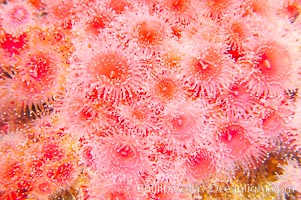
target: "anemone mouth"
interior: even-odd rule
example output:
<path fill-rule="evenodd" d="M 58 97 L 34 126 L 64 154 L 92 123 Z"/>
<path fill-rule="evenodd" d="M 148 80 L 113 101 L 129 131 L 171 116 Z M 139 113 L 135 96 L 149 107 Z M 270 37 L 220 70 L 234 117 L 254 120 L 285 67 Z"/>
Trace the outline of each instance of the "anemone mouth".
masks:
<path fill-rule="evenodd" d="M 207 5 L 213 8 L 214 9 L 219 9 L 224 8 L 224 6 L 229 4 L 230 3 L 226 0 L 207 0 Z"/>
<path fill-rule="evenodd" d="M 177 130 L 183 130 L 181 129 L 185 128 L 186 122 L 187 124 L 187 119 L 182 115 L 177 115 L 173 117 L 171 121 L 172 123 L 173 128 Z"/>
<path fill-rule="evenodd" d="M 259 48 L 257 56 L 256 64 L 255 68 L 258 69 L 260 75 L 262 76 L 269 81 L 280 81 L 284 79 L 287 75 L 291 68 L 291 59 L 288 52 L 287 51 L 284 47 L 274 42 L 268 42 L 267 44 Z"/>
<path fill-rule="evenodd" d="M 246 35 L 246 33 L 242 24 L 238 22 L 236 22 L 232 24 L 231 29 L 233 32 L 233 34 L 239 38 L 244 38 Z"/>
<path fill-rule="evenodd" d="M 94 57 L 91 61 L 89 67 L 91 68 L 90 70 L 90 74 L 96 78 L 98 80 L 103 80 L 108 83 L 111 84 L 118 84 L 122 83 L 127 80 L 129 73 L 129 64 L 125 57 L 120 54 L 116 52 L 110 52 L 112 53 L 108 53 L 100 54 Z"/>
<path fill-rule="evenodd" d="M 229 95 L 229 99 L 235 103 L 237 103 L 243 105 L 250 105 L 250 104 L 252 100 L 250 93 L 249 94 L 248 89 L 242 84 L 236 83 L 231 86 L 230 86 L 228 94 Z"/>
<path fill-rule="evenodd" d="M 196 178 L 202 178 L 206 177 L 211 173 L 213 169 L 212 164 L 213 164 L 211 155 L 209 153 L 207 150 L 200 150 L 202 151 L 198 151 L 196 154 L 189 156 L 186 162 L 186 164 L 191 175 Z"/>
<path fill-rule="evenodd" d="M 177 13 L 184 13 L 188 9 L 190 4 L 190 0 L 170 0 L 166 2 L 166 5 L 168 9 L 172 12 Z"/>
<path fill-rule="evenodd" d="M 177 139 L 181 140 L 185 140 L 189 138 L 192 134 L 193 131 L 191 130 L 193 126 L 194 122 L 194 121 L 193 117 L 188 115 L 189 114 L 182 113 L 184 114 L 178 114 L 174 116 L 171 117 L 170 121 L 172 129 L 172 135 L 176 137 Z"/>
<path fill-rule="evenodd" d="M 230 25 L 229 30 L 229 36 L 227 39 L 227 41 L 232 50 L 232 52 L 227 51 L 230 53 L 231 53 L 232 57 L 236 60 L 243 55 L 240 54 L 243 54 L 242 45 L 243 41 L 247 38 L 246 26 L 239 22 L 234 22 Z"/>
<path fill-rule="evenodd" d="M 238 124 L 232 123 L 221 126 L 218 131 L 218 141 L 219 141 L 223 143 L 232 151 L 232 156 L 237 157 L 245 153 L 245 151 L 249 149 L 251 147 L 251 143 L 246 136 L 247 134 L 247 130 L 243 127 Z"/>
<path fill-rule="evenodd" d="M 139 159 L 139 157 L 137 149 L 133 145 L 120 143 L 121 144 L 117 144 L 113 150 L 114 154 L 113 163 L 114 164 L 118 167 L 133 168 L 136 166 Z"/>
<path fill-rule="evenodd" d="M 158 22 L 153 20 L 151 21 L 143 21 L 138 23 L 135 27 L 135 31 L 138 42 L 140 44 L 143 46 L 152 46 L 159 45 L 162 43 L 164 36 L 164 29 L 162 32 L 162 24 L 161 24 Z"/>
<path fill-rule="evenodd" d="M 213 20 L 216 20 L 220 18 L 220 17 L 225 11 L 229 5 L 229 1 L 225 0 L 206 0 L 206 4 L 209 9 L 210 14 L 209 12 L 211 18 L 213 18 Z"/>
<path fill-rule="evenodd" d="M 262 123 L 263 129 L 265 132 L 265 133 L 272 134 L 276 134 L 282 131 L 283 131 L 284 126 L 284 122 L 283 118 L 276 113 L 274 112 L 276 111 L 270 111 L 272 112 L 268 112 L 262 119 Z"/>
<path fill-rule="evenodd" d="M 157 96 L 165 100 L 170 100 L 174 99 L 177 91 L 177 84 L 172 80 L 168 78 L 163 78 L 156 83 L 155 88 L 155 92 Z"/>
<path fill-rule="evenodd" d="M 126 145 L 127 146 L 119 145 L 116 150 L 117 155 L 121 158 L 128 159 L 130 159 L 134 157 L 135 155 L 134 151 L 131 147 Z"/>
<path fill-rule="evenodd" d="M 200 58 L 195 58 L 193 61 L 193 68 L 196 75 L 197 76 L 202 80 L 208 81 L 214 78 L 219 75 L 222 69 L 221 65 L 221 61 L 219 60 L 219 56 L 220 57 L 218 53 L 212 50 L 210 50 L 206 52 L 206 54 Z"/>
<path fill-rule="evenodd" d="M 106 28 L 110 22 L 112 20 L 105 14 L 100 14 L 95 16 L 89 21 L 89 22 L 87 26 L 87 30 L 94 34 L 95 35 L 97 35 L 101 30 Z"/>
<path fill-rule="evenodd" d="M 109 8 L 111 8 L 114 12 L 115 10 L 116 14 L 121 14 L 127 9 L 131 7 L 131 3 L 130 5 L 129 1 L 125 0 L 111 0 L 109 4 Z"/>
<path fill-rule="evenodd" d="M 147 114 L 143 111 L 139 110 L 139 108 L 137 108 L 133 110 L 131 114 L 134 120 L 137 120 L 138 122 L 142 122 L 147 118 Z"/>
<path fill-rule="evenodd" d="M 300 15 L 300 6 L 298 4 L 300 3 L 294 2 L 290 2 L 288 6 L 287 4 L 286 11 L 287 9 L 288 18 L 290 19 L 291 23 L 294 23 L 296 20 Z"/>

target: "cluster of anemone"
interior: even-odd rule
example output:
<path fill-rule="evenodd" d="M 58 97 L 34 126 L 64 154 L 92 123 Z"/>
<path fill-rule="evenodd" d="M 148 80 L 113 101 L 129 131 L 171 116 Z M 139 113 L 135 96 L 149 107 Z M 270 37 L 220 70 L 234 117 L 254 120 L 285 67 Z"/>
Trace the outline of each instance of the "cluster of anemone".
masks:
<path fill-rule="evenodd" d="M 199 190 L 184 193 L 179 192 L 183 185 L 205 186 L 215 181 L 234 182 L 238 171 L 248 174 L 261 168 L 272 152 L 287 154 L 287 163 L 282 165 L 283 174 L 276 177 L 275 185 L 287 186 L 287 177 L 292 177 L 292 167 L 300 174 L 300 117 L 300 99 L 298 92 L 300 85 L 301 53 L 300 22 L 301 3 L 296 0 L 261 1 L 257 0 L 97 0 L 90 1 L 83 0 L 9 0 L 0 2 L 0 153 L 0 199 L 63 198 L 100 199 L 189 199 L 202 195 Z M 294 181 L 297 192 L 301 193 L 299 185 Z"/>

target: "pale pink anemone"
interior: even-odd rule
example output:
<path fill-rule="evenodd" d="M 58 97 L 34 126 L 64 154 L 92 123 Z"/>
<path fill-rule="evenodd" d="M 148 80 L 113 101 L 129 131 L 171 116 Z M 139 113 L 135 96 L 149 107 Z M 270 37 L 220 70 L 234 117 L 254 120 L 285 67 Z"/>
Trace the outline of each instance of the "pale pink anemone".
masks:
<path fill-rule="evenodd" d="M 244 61 L 243 65 L 249 68 L 250 73 L 246 82 L 247 85 L 252 94 L 259 96 L 270 97 L 275 97 L 279 96 L 283 94 L 285 89 L 285 83 L 287 79 L 291 72 L 292 66 L 291 56 L 284 46 L 274 41 L 268 41 L 258 46 L 254 51 L 255 54 L 254 59 L 248 61 Z"/>
<path fill-rule="evenodd" d="M 66 123 L 69 124 L 68 129 L 71 132 L 77 135 L 88 137 L 96 131 L 100 130 L 105 127 L 113 121 L 109 118 L 113 109 L 112 105 L 100 98 L 96 89 L 91 93 L 80 90 L 75 90 L 71 88 L 67 88 L 67 91 L 64 98 L 57 98 L 52 106 L 55 110 L 59 110 L 59 114 L 61 115 L 60 126 L 64 126 Z"/>
<path fill-rule="evenodd" d="M 97 168 L 96 172 L 99 177 L 103 177 L 104 176 L 113 183 L 118 183 L 126 181 L 130 184 L 137 184 L 143 179 L 143 175 L 151 172 L 151 166 L 147 156 L 149 145 L 146 139 L 142 137 L 138 136 L 131 130 L 127 131 L 121 131 L 117 129 L 112 128 L 111 130 L 109 129 L 103 131 L 103 135 L 98 137 L 94 139 L 93 146 L 94 146 L 91 152 L 96 163 Z"/>
<path fill-rule="evenodd" d="M 200 3 L 201 13 L 207 17 L 208 18 L 214 21 L 220 21 L 223 17 L 225 15 L 232 13 L 239 8 L 240 4 L 240 2 L 239 1 L 231 0 L 221 0 L 215 1 L 209 0 L 205 0 Z"/>
<path fill-rule="evenodd" d="M 286 140 L 285 138 L 291 131 L 292 133 L 292 127 L 289 126 L 290 122 L 289 118 L 293 115 L 293 108 L 292 106 L 288 104 L 283 102 L 269 100 L 268 103 L 265 103 L 265 108 L 261 109 L 258 116 L 259 116 L 259 126 L 264 132 L 266 138 L 268 139 L 269 143 L 272 147 L 278 145 L 282 143 Z"/>
<path fill-rule="evenodd" d="M 267 155 L 268 147 L 267 139 L 264 135 L 264 131 L 257 127 L 256 120 L 252 119 L 248 119 L 240 120 L 235 118 L 224 116 L 223 117 L 219 116 L 220 117 L 214 117 L 212 124 L 214 127 L 212 131 L 213 140 L 212 145 L 216 152 L 214 157 L 218 159 L 217 163 L 221 163 L 217 166 L 217 170 L 227 176 L 234 173 L 237 167 L 241 166 L 247 171 L 250 169 L 255 168 L 259 162 L 263 161 Z"/>
<path fill-rule="evenodd" d="M 97 41 L 95 39 L 84 41 L 74 54 L 74 59 L 71 64 L 72 69 L 74 69 L 70 75 L 72 78 L 72 84 L 76 86 L 81 85 L 85 91 L 91 94 L 95 89 L 101 99 L 117 103 L 120 101 L 126 101 L 130 99 L 141 90 L 141 86 L 144 75 L 145 77 L 145 72 L 140 63 L 137 56 L 132 53 L 131 49 L 124 47 L 118 38 L 107 37 Z M 87 59 L 87 52 L 89 52 Z M 99 48 L 100 45 L 103 48 Z"/>
<path fill-rule="evenodd" d="M 162 111 L 163 107 L 160 102 L 158 102 L 148 96 L 138 96 L 128 103 L 117 106 L 115 110 L 115 114 L 118 122 L 122 127 L 126 127 L 128 129 L 132 129 L 136 131 L 141 136 L 146 136 L 154 134 L 158 132 L 159 128 L 158 124 L 159 122 L 160 114 Z"/>
<path fill-rule="evenodd" d="M 122 17 L 117 17 L 115 22 L 111 23 L 114 28 L 110 31 L 113 31 L 113 34 L 120 38 L 123 45 L 129 46 L 134 51 L 137 56 L 149 58 L 161 52 L 163 47 L 163 42 L 171 36 L 171 27 L 169 23 L 163 19 L 162 19 L 161 15 L 154 13 L 154 14 L 149 11 L 147 7 L 143 6 L 137 11 L 136 9 L 125 13 Z"/>
<path fill-rule="evenodd" d="M 185 177 L 189 182 L 190 184 L 202 187 L 206 185 L 210 179 L 216 176 L 218 161 L 213 149 L 214 148 L 202 147 L 195 150 L 195 151 L 188 154 L 184 157 L 185 161 L 182 166 L 186 170 Z"/>
<path fill-rule="evenodd" d="M 111 10 L 107 9 L 104 4 L 106 3 L 103 1 L 99 1 L 95 2 L 91 2 L 86 5 L 85 4 L 78 7 L 83 7 L 83 8 L 82 12 L 76 12 L 75 14 L 78 19 L 72 26 L 72 31 L 74 35 L 79 38 L 96 37 L 99 35 L 105 34 L 108 29 L 111 28 L 111 23 L 114 21 L 115 17 Z"/>
<path fill-rule="evenodd" d="M 210 140 L 210 135 L 206 134 L 210 127 L 206 123 L 206 119 L 207 109 L 205 106 L 207 102 L 198 100 L 194 101 L 176 101 L 166 105 L 160 116 L 159 123 L 160 128 L 158 132 L 162 138 L 161 140 L 166 142 L 175 152 L 178 155 L 182 155 L 186 153 L 190 153 L 201 147 L 208 145 Z"/>
<path fill-rule="evenodd" d="M 197 8 L 200 6 L 200 2 L 196 0 L 157 0 L 159 1 L 155 3 L 155 7 L 154 12 L 159 14 L 164 18 L 167 20 L 173 21 L 176 25 L 181 26 L 185 26 L 188 24 L 195 22 L 198 16 L 198 12 Z"/>
<path fill-rule="evenodd" d="M 241 81 L 236 81 L 232 84 L 231 84 L 227 91 L 221 95 L 217 98 L 217 102 L 221 107 L 226 112 L 233 117 L 242 118 L 246 119 L 253 116 L 257 115 L 258 111 L 262 110 L 265 107 L 260 104 L 260 98 L 257 97 L 251 94 L 245 84 L 239 82 Z"/>
<path fill-rule="evenodd" d="M 204 97 L 204 96 L 215 97 L 219 94 L 224 92 L 234 81 L 235 77 L 237 74 L 237 67 L 233 61 L 229 57 L 224 54 L 225 50 L 220 43 L 207 42 L 204 40 L 199 41 L 204 43 L 197 44 L 188 57 L 182 64 L 182 69 L 185 77 L 184 80 L 187 86 L 192 90 L 194 95 Z"/>
<path fill-rule="evenodd" d="M 298 30 L 288 21 L 280 19 L 274 24 L 261 24 L 258 29 L 258 33 L 253 39 L 248 41 L 245 46 L 245 55 L 238 60 L 238 63 L 242 71 L 243 80 L 252 94 L 262 98 L 281 98 L 290 87 L 295 85 L 298 80 L 298 68 L 300 61 L 298 54 L 299 50 L 295 47 L 291 47 L 290 44 L 299 43 L 300 41 L 296 40 L 294 36 L 298 35 Z M 282 26 L 284 29 L 277 29 L 276 26 Z"/>
<path fill-rule="evenodd" d="M 154 65 L 150 72 L 146 80 L 148 84 L 146 85 L 145 83 L 145 89 L 147 93 L 155 99 L 163 104 L 166 104 L 179 101 L 184 100 L 187 98 L 187 91 L 188 87 L 185 87 L 184 76 L 184 74 L 177 70 L 169 69 L 163 65 L 159 64 L 155 66 Z"/>

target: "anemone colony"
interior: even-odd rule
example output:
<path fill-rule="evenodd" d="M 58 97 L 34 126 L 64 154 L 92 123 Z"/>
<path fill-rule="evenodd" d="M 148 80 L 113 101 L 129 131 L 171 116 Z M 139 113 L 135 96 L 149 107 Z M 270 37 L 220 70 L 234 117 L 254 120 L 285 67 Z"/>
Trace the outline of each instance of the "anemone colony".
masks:
<path fill-rule="evenodd" d="M 1 0 L 0 8 L 0 200 L 27 199 L 124 199 L 129 200 L 162 199 L 277 199 L 284 198 L 297 199 L 301 194 L 300 176 L 301 124 L 301 99 L 298 93 L 301 77 L 301 2 L 296 0 L 74 0 Z M 232 190 L 246 186 L 256 187 L 256 192 L 247 190 Z"/>

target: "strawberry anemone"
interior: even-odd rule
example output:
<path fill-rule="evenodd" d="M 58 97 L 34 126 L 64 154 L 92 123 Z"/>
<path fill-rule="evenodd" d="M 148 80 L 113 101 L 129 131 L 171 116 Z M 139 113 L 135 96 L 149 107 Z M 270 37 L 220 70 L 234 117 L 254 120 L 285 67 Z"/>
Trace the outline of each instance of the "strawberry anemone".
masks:
<path fill-rule="evenodd" d="M 255 97 L 256 96 L 252 95 L 246 86 L 246 84 L 241 83 L 237 81 L 230 85 L 230 86 L 228 90 L 220 97 L 221 107 L 222 107 L 226 110 L 228 114 L 234 117 L 243 118 L 247 118 L 250 116 L 254 116 L 258 110 L 262 110 L 262 106 L 260 106 L 260 99 Z"/>
<path fill-rule="evenodd" d="M 109 28 L 111 23 L 114 19 L 113 13 L 109 10 L 105 10 L 104 2 L 90 2 L 90 5 L 85 5 L 88 7 L 83 7 L 83 12 L 77 13 L 76 12 L 76 16 L 79 18 L 78 22 L 73 24 L 72 30 L 77 37 L 80 38 L 80 37 L 87 38 L 87 36 L 96 36 L 101 34 Z"/>
<path fill-rule="evenodd" d="M 186 155 L 185 167 L 187 171 L 186 174 L 192 183 L 195 183 L 200 184 L 200 182 L 204 182 L 214 174 L 215 170 L 215 165 L 216 165 L 214 156 L 213 156 L 212 152 L 209 151 L 205 149 L 198 149 L 194 152 Z"/>
<path fill-rule="evenodd" d="M 145 74 L 144 69 L 139 64 L 137 56 L 128 48 L 121 45 L 120 41 L 116 38 L 107 37 L 96 41 L 94 39 L 82 42 L 73 55 L 74 59 L 71 63 L 72 71 L 70 75 L 72 78 L 70 84 L 80 88 L 84 91 L 90 94 L 97 92 L 98 98 L 118 104 L 120 102 L 124 101 L 129 101 L 134 95 L 138 93 L 141 88 L 141 82 Z"/>
<path fill-rule="evenodd" d="M 252 37 L 257 35 L 259 31 L 260 31 L 258 26 L 255 26 L 256 23 L 260 24 L 260 18 L 255 18 L 255 19 L 249 16 L 242 17 L 241 15 L 227 15 L 223 18 L 222 23 L 226 25 L 225 26 L 224 30 L 226 34 L 226 41 L 228 48 L 226 52 L 228 54 L 229 54 L 234 61 L 238 61 L 245 53 L 245 52 L 249 47 L 249 41 L 252 40 Z"/>
<path fill-rule="evenodd" d="M 31 53 L 25 54 L 20 61 L 19 66 L 15 75 L 13 78 L 13 83 L 12 87 L 13 91 L 12 95 L 12 99 L 14 99 L 17 109 L 17 113 L 22 115 L 27 114 L 31 115 L 34 114 L 38 114 L 45 111 L 45 104 L 46 107 L 52 103 L 55 96 L 59 94 L 62 87 L 63 80 L 64 70 L 62 66 L 64 66 L 62 59 L 55 52 L 48 49 L 43 49 L 46 47 L 42 47 L 40 50 L 32 49 Z"/>
<path fill-rule="evenodd" d="M 291 75 L 292 69 L 292 59 L 289 51 L 282 45 L 274 41 L 269 41 L 257 47 L 255 53 L 256 55 L 252 62 L 245 60 L 242 61 L 242 66 L 248 68 L 247 71 L 252 74 L 246 76 L 246 82 L 247 86 L 251 93 L 261 97 L 278 97 L 284 94 L 284 89 L 285 91 L 287 81 L 287 77 Z"/>
<path fill-rule="evenodd" d="M 185 93 L 186 93 L 184 85 L 184 79 L 183 74 L 177 72 L 173 70 L 168 70 L 159 64 L 159 65 L 155 67 L 148 80 L 150 84 L 145 86 L 146 90 L 149 94 L 154 96 L 157 100 L 165 104 L 171 102 L 175 101 L 179 101 L 185 99 Z"/>
<path fill-rule="evenodd" d="M 97 54 L 90 60 L 89 64 L 88 72 L 92 77 L 95 81 L 90 85 L 97 89 L 99 94 L 102 94 L 103 99 L 111 101 L 125 100 L 126 98 L 130 98 L 138 91 L 141 79 L 142 72 L 139 72 L 138 67 L 131 63 L 125 55 L 121 54 L 121 52 L 111 51 Z"/>
<path fill-rule="evenodd" d="M 186 25 L 192 22 L 196 19 L 198 11 L 195 8 L 199 5 L 197 1 L 193 0 L 168 0 L 166 1 L 158 1 L 157 5 L 157 11 L 158 13 L 162 13 L 162 17 L 175 22 L 183 25 Z"/>
<path fill-rule="evenodd" d="M 264 132 L 265 136 L 270 143 L 271 146 L 274 146 L 284 142 L 284 138 L 288 133 L 292 131 L 292 128 L 289 127 L 287 118 L 288 119 L 293 113 L 292 108 L 288 105 L 282 102 L 278 101 L 273 101 L 266 103 L 267 104 L 260 114 L 259 115 L 259 126 Z M 270 104 L 272 105 L 267 105 Z"/>
<path fill-rule="evenodd" d="M 147 145 L 142 137 L 137 136 L 133 135 L 133 131 L 120 131 L 116 129 L 104 130 L 106 134 L 96 138 L 94 148 L 91 152 L 95 160 L 97 167 L 96 172 L 100 178 L 105 175 L 106 179 L 110 180 L 114 182 L 121 181 L 121 182 L 126 181 L 130 183 L 128 184 L 138 183 L 142 177 L 143 172 L 148 172 L 150 166 L 147 159 L 146 154 Z"/>
<path fill-rule="evenodd" d="M 53 108 L 59 111 L 63 117 L 62 125 L 66 123 L 70 124 L 67 129 L 72 132 L 83 136 L 87 136 L 95 131 L 101 130 L 109 121 L 110 114 L 113 108 L 111 103 L 103 100 L 99 95 L 98 91 L 96 89 L 91 92 L 87 91 L 77 90 L 75 91 L 71 88 L 67 88 L 67 91 L 64 97 L 59 99 L 54 103 Z"/>
<path fill-rule="evenodd" d="M 235 5 L 235 2 L 226 0 L 207 0 L 205 1 L 204 2 L 204 7 L 207 13 L 206 13 L 212 20 L 216 21 L 220 20 L 225 13 L 229 12 L 230 9 L 232 5 Z"/>
<path fill-rule="evenodd" d="M 55 1 L 50 1 L 45 4 L 45 12 L 47 13 L 47 17 L 45 17 L 41 20 L 45 20 L 44 23 L 46 22 L 50 23 L 48 24 L 54 23 L 59 26 L 63 26 L 65 29 L 69 29 L 72 27 L 72 23 L 71 21 L 75 20 L 75 13 L 77 8 L 78 10 L 80 5 L 77 5 L 77 7 L 75 7 L 75 1 L 71 0 L 67 0 L 63 1 L 53 0 Z"/>
<path fill-rule="evenodd" d="M 200 49 L 195 51 L 195 54 L 188 58 L 187 69 L 182 69 L 187 73 L 186 77 L 186 81 L 187 85 L 193 92 L 195 96 L 206 96 L 213 97 L 227 89 L 234 80 L 237 69 L 232 60 L 219 51 L 222 49 L 211 48 Z"/>
<path fill-rule="evenodd" d="M 115 27 L 117 31 L 122 38 L 123 43 L 128 45 L 138 55 L 146 56 L 150 56 L 154 55 L 159 52 L 162 48 L 163 41 L 167 38 L 168 32 L 168 24 L 158 15 L 150 13 L 147 8 L 143 7 L 140 12 L 130 12 L 126 14 L 126 17 L 118 18 L 118 23 L 117 21 Z"/>
<path fill-rule="evenodd" d="M 159 103 L 160 102 L 151 101 L 151 98 L 149 98 L 145 96 L 136 96 L 138 97 L 134 97 L 132 101 L 126 104 L 121 104 L 117 107 L 116 108 L 116 115 L 120 124 L 125 127 L 136 130 L 138 134 L 142 136 L 146 136 L 153 133 L 157 131 L 158 127 L 159 115 L 162 109 Z"/>
<path fill-rule="evenodd" d="M 0 154 L 3 159 L 1 161 L 1 165 L 2 169 L 0 173 L 1 180 L 0 183 L 0 195 L 1 199 L 26 199 L 33 195 L 45 198 L 54 191 L 69 184 L 73 181 L 78 169 L 77 162 L 78 162 L 75 150 L 76 149 L 75 140 L 73 140 L 68 136 L 61 136 L 61 130 L 54 130 L 53 126 L 43 125 L 40 121 L 36 120 L 37 127 L 31 127 L 31 130 L 25 133 L 11 132 L 7 135 L 1 136 L 0 149 Z"/>
<path fill-rule="evenodd" d="M 208 135 L 206 132 L 208 129 L 205 124 L 205 120 L 206 110 L 204 106 L 204 102 L 197 100 L 193 102 L 191 101 L 185 102 L 171 103 L 165 106 L 165 108 L 160 118 L 160 132 L 162 135 L 177 154 L 183 154 L 187 152 L 192 152 L 201 145 L 205 145 L 207 141 L 209 141 Z"/>
<path fill-rule="evenodd" d="M 261 162 L 265 158 L 267 149 L 267 141 L 262 130 L 256 126 L 256 123 L 251 123 L 247 120 L 243 120 L 229 119 L 225 120 L 221 119 L 217 119 L 215 127 L 214 135 L 215 139 L 215 148 L 217 148 L 217 153 L 221 156 L 217 156 L 223 160 L 217 161 L 223 163 L 217 167 L 219 167 L 218 171 L 225 172 L 229 175 L 229 174 L 233 173 L 236 168 L 240 166 L 247 170 L 253 167 L 254 168 L 256 167 L 256 163 Z"/>
<path fill-rule="evenodd" d="M 100 33 L 101 31 L 102 30 L 108 27 L 109 27 L 109 25 L 112 20 L 110 14 L 105 12 L 99 12 L 96 14 L 92 15 L 90 20 L 87 22 L 86 29 L 88 32 L 94 34 L 92 35 L 96 35 Z"/>
<path fill-rule="evenodd" d="M 31 5 L 24 1 L 18 1 L 16 2 L 11 2 L 4 5 L 3 4 L 3 8 L 0 9 L 0 15 L 1 23 L 3 27 L 6 32 L 13 35 L 17 35 L 24 32 L 28 30 L 29 27 L 34 25 L 38 22 L 34 19 L 34 14 L 35 10 L 34 9 Z"/>

